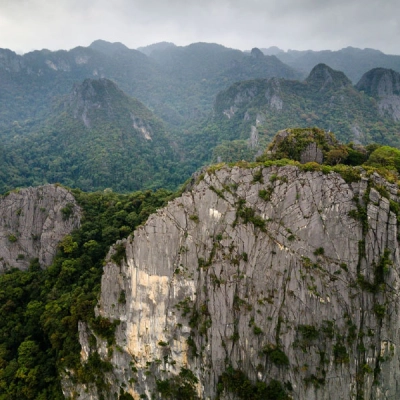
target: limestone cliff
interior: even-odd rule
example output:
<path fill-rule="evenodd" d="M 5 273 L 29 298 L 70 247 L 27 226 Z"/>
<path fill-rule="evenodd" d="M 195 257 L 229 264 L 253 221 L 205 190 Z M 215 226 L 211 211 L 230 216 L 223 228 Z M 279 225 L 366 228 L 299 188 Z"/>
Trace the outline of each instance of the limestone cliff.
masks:
<path fill-rule="evenodd" d="M 42 267 L 49 266 L 55 254 L 60 240 L 78 226 L 80 222 L 81 210 L 72 194 L 67 190 L 59 186 L 52 185 L 22 189 L 12 192 L 0 198 L 0 272 L 13 267 L 24 269 L 28 267 L 31 259 L 38 258 Z"/>
<path fill-rule="evenodd" d="M 371 96 L 377 98 L 379 110 L 382 115 L 387 115 L 395 121 L 400 121 L 400 74 L 394 70 L 382 68 L 376 68 L 365 73 L 357 84 L 356 87 Z"/>
<path fill-rule="evenodd" d="M 216 168 L 203 175 L 195 186 L 152 216 L 125 241 L 119 243 L 110 251 L 102 280 L 101 294 L 96 314 L 117 323 L 114 342 L 93 338 L 89 326 L 79 324 L 83 364 L 96 350 L 111 369 L 104 379 L 109 389 L 103 394 L 108 400 L 125 392 L 135 398 L 178 398 L 179 388 L 192 389 L 200 399 L 301 399 L 306 400 L 391 399 L 400 398 L 400 355 L 398 344 L 400 303 L 399 298 L 398 187 L 385 181 L 375 173 L 368 178 L 364 172 L 340 175 L 334 172 L 306 171 L 295 166 L 242 168 Z M 66 397 L 78 396 L 82 399 L 98 399 L 100 395 L 94 386 L 76 385 L 66 379 L 63 386 Z M 117 257 L 125 245 L 126 258 Z"/>

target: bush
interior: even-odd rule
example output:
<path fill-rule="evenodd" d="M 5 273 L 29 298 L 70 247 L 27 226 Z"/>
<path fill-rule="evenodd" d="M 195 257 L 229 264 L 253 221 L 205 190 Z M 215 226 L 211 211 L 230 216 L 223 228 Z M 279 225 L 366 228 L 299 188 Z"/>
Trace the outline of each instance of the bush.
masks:
<path fill-rule="evenodd" d="M 377 168 L 382 167 L 395 170 L 399 172 L 400 170 L 400 150 L 389 146 L 382 146 L 373 151 L 368 160 L 366 164 Z"/>

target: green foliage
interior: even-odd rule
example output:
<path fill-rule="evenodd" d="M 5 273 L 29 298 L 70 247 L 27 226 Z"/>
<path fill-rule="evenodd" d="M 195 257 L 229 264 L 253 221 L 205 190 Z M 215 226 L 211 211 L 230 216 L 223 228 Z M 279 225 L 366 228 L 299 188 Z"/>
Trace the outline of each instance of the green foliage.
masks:
<path fill-rule="evenodd" d="M 335 329 L 335 325 L 333 321 L 325 320 L 324 319 L 321 327 L 321 331 L 327 338 L 332 339 L 334 338 Z"/>
<path fill-rule="evenodd" d="M 382 146 L 373 151 L 368 160 L 366 164 L 377 168 L 382 167 L 400 172 L 400 150 L 392 147 L 386 146 Z"/>
<path fill-rule="evenodd" d="M 212 119 L 203 130 L 198 129 L 196 134 L 191 135 L 190 140 L 194 138 L 196 143 L 203 141 L 215 146 L 226 140 L 243 140 L 248 138 L 252 128 L 257 119 L 258 149 L 263 151 L 278 130 L 295 126 L 311 132 L 314 125 L 327 131 L 333 130 L 340 141 L 347 141 L 352 137 L 365 143 L 374 141 L 387 145 L 399 147 L 400 141 L 398 135 L 400 123 L 380 114 L 376 100 L 352 87 L 348 80 L 346 85 L 328 85 L 323 88 L 310 82 L 300 82 L 280 80 L 278 89 L 274 80 L 253 80 L 245 82 L 238 82 L 217 96 Z M 331 165 L 341 163 L 351 165 L 361 165 L 369 154 L 356 145 L 346 146 L 336 144 L 326 146 L 327 142 L 315 137 L 325 156 L 325 162 Z M 300 152 L 308 145 L 307 140 L 296 139 L 296 145 L 282 150 L 277 158 L 287 157 L 298 160 Z M 284 105 L 282 109 L 270 105 L 272 95 L 281 100 Z M 200 146 L 194 146 L 189 143 L 185 143 L 197 152 Z M 236 112 L 227 115 L 233 107 Z M 235 102 L 237 98 L 241 99 L 240 103 Z M 271 93 L 267 97 L 264 93 Z"/>
<path fill-rule="evenodd" d="M 320 334 L 319 330 L 314 326 L 310 325 L 300 325 L 297 327 L 297 331 L 300 337 L 297 341 L 297 345 L 298 344 L 303 348 L 310 346 L 319 338 Z"/>
<path fill-rule="evenodd" d="M 332 171 L 337 173 L 340 174 L 347 184 L 348 183 L 357 182 L 361 180 L 361 174 L 359 169 L 344 165 L 337 165 L 333 167 L 332 166 Z"/>
<path fill-rule="evenodd" d="M 244 207 L 245 202 L 241 200 L 240 199 L 237 205 L 236 219 L 234 223 L 235 226 L 239 218 L 241 219 L 243 224 L 253 223 L 254 227 L 258 228 L 262 231 L 265 231 L 266 227 L 266 223 L 264 219 L 260 216 L 256 215 L 254 209 L 249 207 Z"/>
<path fill-rule="evenodd" d="M 124 392 L 122 388 L 120 390 L 120 394 L 118 400 L 134 400 L 134 398 L 128 393 Z"/>
<path fill-rule="evenodd" d="M 118 300 L 118 303 L 121 304 L 126 304 L 126 294 L 125 290 L 121 290 Z"/>
<path fill-rule="evenodd" d="M 341 341 L 339 341 L 333 345 L 333 351 L 335 363 L 340 364 L 345 363 L 349 363 L 350 359 L 349 360 L 349 355 L 345 346 Z"/>
<path fill-rule="evenodd" d="M 101 316 L 97 316 L 99 317 L 92 318 L 90 322 L 90 326 L 94 333 L 107 341 L 109 345 L 114 344 L 115 340 L 115 331 L 117 326 L 119 325 L 120 321 L 111 321 L 108 319 Z"/>
<path fill-rule="evenodd" d="M 111 257 L 111 258 L 117 265 L 121 266 L 122 261 L 125 260 L 126 260 L 126 248 L 124 243 L 119 243 L 114 246 L 114 252 Z"/>
<path fill-rule="evenodd" d="M 197 378 L 192 371 L 186 368 L 182 367 L 180 373 L 168 379 L 156 381 L 157 390 L 160 394 L 162 399 L 179 400 L 197 400 L 199 399 L 197 395 L 196 386 L 198 382 Z"/>
<path fill-rule="evenodd" d="M 198 215 L 194 214 L 192 215 L 191 216 L 190 214 L 189 219 L 195 222 L 196 223 L 200 222 L 199 221 L 199 219 Z"/>
<path fill-rule="evenodd" d="M 362 226 L 362 230 L 364 235 L 367 233 L 369 224 L 368 225 L 368 221 L 367 208 L 362 206 L 361 206 L 357 198 L 355 198 L 356 205 L 356 209 L 350 210 L 348 214 L 351 217 L 361 222 Z"/>
<path fill-rule="evenodd" d="M 320 247 L 316 249 L 313 253 L 315 255 L 324 255 L 324 248 Z"/>
<path fill-rule="evenodd" d="M 270 201 L 272 194 L 274 189 L 271 187 L 266 188 L 268 189 L 263 189 L 259 190 L 259 197 L 268 202 L 269 201 Z"/>
<path fill-rule="evenodd" d="M 18 240 L 16 236 L 12 234 L 11 233 L 8 237 L 9 242 L 14 243 Z"/>
<path fill-rule="evenodd" d="M 140 102 L 127 96 L 108 80 L 86 80 L 83 84 L 75 89 L 67 101 L 62 101 L 42 126 L 25 134 L 5 135 L 2 144 L 5 150 L 0 149 L 0 160 L 3 166 L 3 174 L 0 173 L 0 192 L 16 187 L 53 183 L 60 183 L 68 186 L 92 191 L 110 188 L 115 191 L 124 192 L 146 188 L 152 189 L 162 187 L 176 188 L 189 174 L 184 167 L 178 167 L 165 126 Z M 68 219 L 73 210 L 72 204 L 67 204 L 61 211 L 64 219 Z M 85 110 L 81 109 L 79 98 L 87 95 L 86 90 L 92 94 L 87 102 Z"/>
<path fill-rule="evenodd" d="M 276 346 L 272 345 L 266 345 L 265 347 L 264 345 L 262 352 L 267 355 L 269 360 L 273 363 L 278 366 L 285 366 L 289 365 L 289 360 L 287 356 L 283 351 L 282 349 Z"/>
<path fill-rule="evenodd" d="M 67 205 L 63 208 L 61 210 L 63 220 L 68 220 L 73 213 L 73 211 L 74 205 L 71 203 L 67 203 Z"/>
<path fill-rule="evenodd" d="M 224 392 L 233 393 L 238 399 L 245 400 L 285 400 L 289 399 L 283 386 L 278 380 L 271 380 L 268 386 L 265 382 L 259 381 L 254 383 L 250 381 L 243 371 L 230 367 L 220 376 L 217 388 L 217 399 L 220 399 Z"/>
<path fill-rule="evenodd" d="M 253 183 L 257 183 L 258 182 L 262 184 L 263 182 L 263 169 L 261 168 L 259 169 L 257 169 L 253 176 Z"/>
<path fill-rule="evenodd" d="M 372 374 L 374 371 L 372 367 L 367 364 L 364 364 L 362 367 L 363 372 L 365 373 Z"/>
<path fill-rule="evenodd" d="M 234 140 L 232 141 L 224 141 L 220 144 L 214 147 L 212 154 L 211 161 L 213 163 L 217 163 L 224 162 L 226 163 L 237 162 L 241 160 L 245 160 L 250 161 L 254 159 L 257 150 L 250 148 L 248 141 L 242 140 Z"/>
<path fill-rule="evenodd" d="M 303 152 L 310 144 L 315 143 L 325 156 L 325 159 L 328 154 L 334 150 L 341 150 L 339 144 L 334 136 L 325 132 L 324 130 L 317 128 L 313 128 L 301 129 L 297 128 L 295 129 L 287 129 L 284 131 L 278 133 L 274 141 L 269 145 L 268 150 L 272 152 L 271 158 L 276 159 L 288 158 L 297 161 L 301 161 L 301 156 Z M 285 136 L 283 140 L 279 136 L 285 132 Z M 331 162 L 334 158 L 331 153 L 329 158 Z"/>
<path fill-rule="evenodd" d="M 385 315 L 386 311 L 386 306 L 384 305 L 379 304 L 375 304 L 373 308 L 374 313 L 378 316 L 377 317 L 382 319 Z"/>
<path fill-rule="evenodd" d="M 102 390 L 106 390 L 103 374 L 110 369 L 110 364 L 100 359 L 94 351 L 86 365 L 80 365 L 80 350 L 77 327 L 79 321 L 87 321 L 98 335 L 112 343 L 117 322 L 94 316 L 94 308 L 98 298 L 104 258 L 109 248 L 115 241 L 123 238 L 138 225 L 146 220 L 148 216 L 171 199 L 172 194 L 166 190 L 139 192 L 127 195 L 120 195 L 112 192 L 86 193 L 74 189 L 74 195 L 83 209 L 83 216 L 80 228 L 65 237 L 60 244 L 59 251 L 50 267 L 42 271 L 37 259 L 32 261 L 27 271 L 12 270 L 0 276 L 0 351 L 0 398 L 37 399 L 63 400 L 58 371 L 65 368 L 75 369 L 76 379 L 81 382 L 93 382 Z"/>
<path fill-rule="evenodd" d="M 256 325 L 253 325 L 253 333 L 256 335 L 261 335 L 263 332 L 261 328 Z"/>

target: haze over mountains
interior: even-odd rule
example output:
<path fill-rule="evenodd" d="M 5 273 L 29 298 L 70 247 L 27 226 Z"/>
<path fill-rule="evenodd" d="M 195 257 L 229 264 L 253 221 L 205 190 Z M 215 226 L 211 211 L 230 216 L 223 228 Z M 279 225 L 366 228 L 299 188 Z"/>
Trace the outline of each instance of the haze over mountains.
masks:
<path fill-rule="evenodd" d="M 364 49 L 360 49 L 352 47 L 348 47 L 337 51 L 326 50 L 320 51 L 306 50 L 308 51 L 289 50 L 286 52 L 276 47 L 262 48 L 263 53 L 267 55 L 274 55 L 286 64 L 291 66 L 307 75 L 316 64 L 323 63 L 328 64 L 331 68 L 339 70 L 345 73 L 348 78 L 352 80 L 353 83 L 357 83 L 364 73 L 371 69 L 378 67 L 388 68 L 400 72 L 400 55 L 388 55 L 378 50 L 368 48 Z"/>
<path fill-rule="evenodd" d="M 216 144 L 222 140 L 230 141 L 238 139 L 247 140 L 252 137 L 253 148 L 261 151 L 265 148 L 277 131 L 284 127 L 297 127 L 318 126 L 335 133 L 342 142 L 368 143 L 375 142 L 399 146 L 398 102 L 400 99 L 393 90 L 400 75 L 392 70 L 373 70 L 364 76 L 361 82 L 360 90 L 352 85 L 351 81 L 341 72 L 333 70 L 324 64 L 318 64 L 304 82 L 281 79 L 255 80 L 236 83 L 226 90 L 219 93 L 216 100 L 213 117 L 208 126 L 203 132 L 204 140 L 213 136 Z M 380 87 L 380 94 L 371 87 Z M 220 161 L 229 161 L 222 157 Z M 226 141 L 225 148 L 230 145 Z M 232 155 L 232 150 L 228 154 Z"/>
<path fill-rule="evenodd" d="M 68 93 L 73 84 L 88 77 L 95 78 L 106 77 L 113 80 L 128 94 L 137 98 L 153 109 L 157 114 L 172 124 L 180 124 L 189 119 L 204 116 L 211 108 L 214 96 L 221 90 L 237 80 L 276 76 L 290 78 L 297 78 L 301 75 L 272 56 L 264 57 L 259 52 L 258 57 L 252 57 L 240 51 L 226 48 L 219 45 L 199 43 L 182 48 L 172 48 L 171 52 L 157 53 L 159 58 L 149 57 L 138 51 L 129 49 L 120 43 L 110 43 L 102 41 L 96 41 L 86 48 L 78 47 L 69 51 L 50 52 L 46 50 L 37 51 L 20 56 L 8 50 L 0 50 L 0 78 L 5 84 L 0 99 L 2 105 L 7 111 L 2 113 L 2 121 L 40 116 L 50 104 L 52 97 Z"/>
<path fill-rule="evenodd" d="M 277 131 L 287 127 L 318 126 L 332 131 L 344 142 L 366 143 L 373 142 L 399 146 L 400 108 L 399 86 L 400 56 L 388 56 L 376 50 L 347 48 L 336 52 L 282 52 L 279 48 L 253 49 L 248 53 L 215 44 L 196 43 L 183 47 L 164 42 L 133 50 L 122 44 L 97 40 L 87 47 L 78 47 L 69 51 L 36 51 L 20 56 L 10 50 L 0 48 L 0 135 L 2 142 L 0 157 L 4 166 L 0 177 L 2 191 L 18 186 L 56 182 L 88 190 L 110 188 L 121 191 L 160 187 L 175 187 L 189 177 L 197 168 L 210 161 L 233 161 L 244 158 L 250 161 L 260 154 Z M 360 81 L 353 87 L 354 78 Z"/>

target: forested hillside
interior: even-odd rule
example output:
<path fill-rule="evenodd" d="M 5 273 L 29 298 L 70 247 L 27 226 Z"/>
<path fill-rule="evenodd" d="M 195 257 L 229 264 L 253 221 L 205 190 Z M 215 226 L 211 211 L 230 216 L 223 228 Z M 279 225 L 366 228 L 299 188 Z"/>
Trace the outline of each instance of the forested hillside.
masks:
<path fill-rule="evenodd" d="M 78 47 L 68 51 L 59 51 L 53 52 L 46 50 L 36 51 L 20 56 L 8 49 L 0 49 L 0 80 L 1 84 L 0 99 L 0 126 L 7 126 L 15 121 L 19 125 L 31 124 L 37 119 L 47 115 L 55 97 L 67 94 L 75 83 L 80 82 L 87 78 L 105 78 L 112 79 L 128 94 L 140 100 L 173 127 L 204 116 L 210 111 L 214 97 L 221 90 L 239 79 L 266 78 L 274 76 L 293 78 L 301 76 L 293 69 L 285 65 L 275 57 L 251 56 L 238 50 L 229 49 L 219 45 L 200 43 L 178 48 L 171 48 L 172 54 L 164 53 L 156 58 L 150 57 L 139 51 L 130 49 L 120 43 L 110 43 L 103 41 L 96 41 L 88 47 Z"/>
<path fill-rule="evenodd" d="M 400 125 L 398 121 L 398 103 L 400 99 L 395 89 L 390 92 L 390 87 L 395 88 L 400 74 L 393 71 L 383 75 L 379 71 L 375 71 L 376 79 L 370 77 L 369 82 L 389 88 L 387 95 L 383 93 L 379 96 L 366 89 L 365 84 L 360 91 L 342 72 L 334 70 L 321 63 L 313 69 L 304 82 L 282 79 L 254 80 L 235 83 L 230 88 L 219 93 L 215 101 L 213 114 L 208 123 L 201 129 L 193 131 L 192 135 L 184 138 L 186 147 L 191 149 L 193 159 L 220 161 L 233 161 L 243 159 L 251 160 L 262 149 L 268 144 L 277 131 L 284 127 L 302 127 L 317 126 L 335 133 L 342 142 L 352 142 L 366 144 L 374 142 L 399 147 L 400 143 Z M 202 149 L 209 149 L 205 153 Z"/>
<path fill-rule="evenodd" d="M 304 51 L 292 50 L 285 52 L 278 48 L 261 49 L 265 54 L 274 55 L 286 64 L 302 72 L 304 76 L 308 75 L 314 66 L 320 63 L 324 63 L 335 69 L 342 71 L 351 79 L 353 83 L 358 82 L 362 75 L 371 69 L 379 67 L 383 68 L 392 69 L 400 73 L 400 55 L 391 55 L 385 54 L 381 51 L 368 48 L 362 49 L 350 47 L 335 51 L 328 50 L 316 51 L 308 50 Z"/>
<path fill-rule="evenodd" d="M 399 93 L 400 74 L 393 70 L 375 68 L 365 73 L 355 87 L 345 74 L 324 64 L 316 65 L 304 81 L 297 80 L 301 74 L 271 55 L 264 55 L 257 47 L 248 53 L 214 44 L 196 43 L 182 48 L 170 43 L 160 43 L 136 50 L 129 49 L 121 43 L 111 43 L 99 40 L 86 47 L 80 47 L 67 51 L 36 51 L 20 56 L 9 50 L 0 50 L 0 134 L 1 188 L 3 192 L 15 187 L 56 182 L 86 190 L 111 189 L 121 191 L 163 187 L 176 188 L 201 166 L 210 162 L 252 160 L 263 151 L 275 133 L 284 127 L 304 127 L 317 126 L 334 132 L 341 141 L 365 144 L 373 142 L 399 147 L 400 98 Z M 338 60 L 340 54 L 332 53 L 333 59 Z"/>
<path fill-rule="evenodd" d="M 104 258 L 111 244 L 131 233 L 135 227 L 144 222 L 149 215 L 165 204 L 171 197 L 171 193 L 165 190 L 140 192 L 128 195 L 122 195 L 109 192 L 87 193 L 76 190 L 72 192 L 83 211 L 81 227 L 65 237 L 58 247 L 58 252 L 51 266 L 44 271 L 36 258 L 30 261 L 29 271 L 10 270 L 0 276 L 0 376 L 0 399 L 30 399 L 55 400 L 64 398 L 61 388 L 61 377 L 66 369 L 76 368 L 76 380 L 83 382 L 95 382 L 102 377 L 108 366 L 94 356 L 84 368 L 79 367 L 80 347 L 78 339 L 78 321 L 90 321 L 91 325 L 102 335 L 108 335 L 115 327 L 104 319 L 95 317 L 94 310 L 99 292 Z M 120 249 L 113 259 L 118 260 L 124 256 Z"/>
<path fill-rule="evenodd" d="M 4 138 L 0 158 L 3 166 L 0 175 L 1 192 L 17 187 L 58 182 L 68 186 L 90 191 L 109 188 L 115 191 L 124 192 L 138 190 L 143 188 L 176 187 L 181 183 L 183 171 L 176 175 L 176 158 L 164 124 L 157 118 L 140 102 L 127 96 L 112 82 L 106 79 L 94 80 L 87 79 L 81 85 L 76 85 L 70 94 L 64 98 L 45 122 L 31 132 L 14 126 L 12 131 Z"/>
<path fill-rule="evenodd" d="M 396 246 L 396 218 L 399 213 L 396 179 L 400 170 L 400 151 L 386 146 L 343 146 L 332 134 L 316 129 L 295 129 L 279 133 L 266 153 L 263 162 L 210 167 L 177 201 L 169 202 L 180 194 L 164 190 L 140 192 L 124 195 L 108 191 L 85 193 L 76 189 L 71 192 L 80 206 L 81 226 L 62 240 L 52 264 L 46 269 L 33 259 L 27 271 L 10 269 L 0 276 L 0 397 L 6 399 L 63 399 L 62 386 L 66 394 L 89 393 L 96 398 L 133 399 L 129 393 L 152 393 L 159 399 L 178 398 L 182 392 L 188 400 L 197 400 L 196 382 L 208 382 L 209 376 L 194 366 L 203 362 L 201 356 L 214 357 L 251 340 L 258 352 L 234 351 L 220 363 L 206 364 L 217 380 L 201 388 L 221 397 L 223 392 L 233 393 L 244 399 L 287 399 L 289 393 L 338 389 L 328 378 L 342 370 L 342 380 L 358 380 L 357 391 L 370 390 L 371 358 L 381 354 L 381 340 L 388 333 L 378 328 L 397 322 L 389 316 L 396 298 L 391 290 L 397 264 L 391 262 L 398 252 L 377 246 L 376 226 L 389 231 L 386 246 Z M 152 354 L 165 354 L 153 359 L 146 352 L 126 354 L 127 341 L 123 342 L 127 318 L 141 318 L 144 327 L 158 319 L 146 315 L 163 310 L 166 276 L 155 275 L 142 281 L 141 312 L 126 313 L 119 319 L 119 313 L 134 305 L 131 275 L 136 273 L 142 256 L 146 268 L 165 268 L 175 288 L 170 317 L 160 314 L 163 322 L 173 320 L 173 330 L 158 331 L 149 328 L 138 340 L 160 334 L 151 344 Z M 293 328 L 290 320 L 275 315 L 281 303 L 275 284 L 290 269 L 302 275 L 291 281 L 305 291 L 304 297 L 315 312 Z M 350 316 L 331 314 L 332 323 L 325 320 L 320 308 L 337 312 L 330 302 L 319 300 L 333 286 L 331 300 L 338 291 L 343 305 L 343 290 L 351 291 L 350 299 L 367 299 L 363 305 L 369 318 L 360 329 Z M 331 199 L 347 209 L 336 217 L 347 230 L 350 223 L 363 241 L 348 233 L 351 251 L 345 258 L 333 259 L 335 246 L 347 252 L 347 246 L 338 246 L 343 236 L 333 236 L 321 247 L 321 236 L 312 234 L 315 228 L 322 233 L 328 223 L 332 233 L 336 231 L 336 219 L 320 217 L 335 211 Z M 212 307 L 213 298 L 226 300 L 226 295 L 206 296 L 209 292 L 218 293 L 226 287 L 238 294 L 229 296 L 230 306 L 218 306 L 218 312 L 232 312 L 232 322 L 222 342 L 212 342 L 216 352 L 208 352 L 206 345 L 209 332 L 221 323 Z M 396 390 L 388 370 L 396 353 L 385 347 L 388 356 L 377 361 L 381 367 L 376 374 L 376 385 Z M 280 269 L 270 276 L 275 285 L 265 292 L 266 282 L 261 285 L 258 300 L 253 299 L 257 282 L 266 277 L 270 265 Z M 308 256 L 286 267 L 288 248 L 294 248 L 289 254 L 298 255 L 298 241 Z M 295 298 L 294 287 L 289 286 L 283 306 L 291 308 L 303 303 Z M 193 277 L 204 274 L 205 278 L 193 296 L 204 296 L 194 303 L 186 290 L 194 290 Z M 311 147 L 319 150 L 319 162 L 298 163 Z M 134 261 L 127 267 L 131 247 L 138 240 L 146 241 Z M 249 365 L 260 364 L 261 376 L 255 368 L 244 370 L 238 362 L 243 354 Z M 367 260 L 370 248 L 383 253 L 378 264 Z M 113 243 L 105 270 L 114 272 L 102 280 L 105 255 Z M 159 209 L 158 213 L 126 241 L 118 241 L 125 238 Z M 281 262 L 260 263 L 258 255 L 263 253 Z M 390 218 L 390 224 L 368 218 L 379 213 Z M 161 255 L 149 266 L 146 256 L 152 250 Z M 357 197 L 342 199 L 334 196 L 350 196 L 354 187 L 362 188 Z M 326 192 L 318 206 L 310 193 Z M 319 363 L 319 337 L 327 358 Z M 223 226 L 218 218 L 222 205 L 227 207 Z M 250 266 L 264 267 L 264 272 L 251 275 Z M 361 374 L 355 370 L 355 359 L 365 365 Z M 62 212 L 66 221 L 73 216 L 70 210 Z M 293 371 L 288 381 L 278 374 Z M 268 214 L 262 214 L 254 205 L 267 208 Z M 298 217 L 302 209 L 314 215 Z M 165 254 L 175 260 L 164 264 Z M 94 313 L 101 292 L 102 304 Z M 179 371 L 182 353 L 186 364 Z M 225 176 L 233 181 L 228 185 L 221 179 Z M 175 242 L 172 233 L 180 235 L 181 239 Z M 303 312 L 283 315 L 310 315 Z M 300 371 L 304 361 L 310 366 Z"/>

